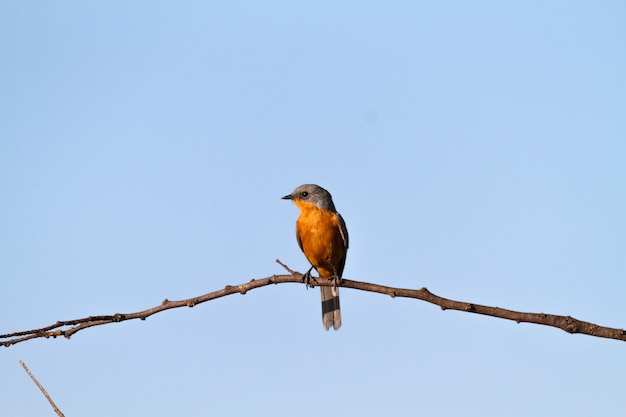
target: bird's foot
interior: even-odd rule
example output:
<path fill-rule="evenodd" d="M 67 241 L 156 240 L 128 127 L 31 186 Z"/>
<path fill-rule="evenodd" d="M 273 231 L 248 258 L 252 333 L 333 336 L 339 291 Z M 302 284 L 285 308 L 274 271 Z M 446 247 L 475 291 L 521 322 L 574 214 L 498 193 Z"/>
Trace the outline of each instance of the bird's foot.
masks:
<path fill-rule="evenodd" d="M 316 284 L 317 286 L 317 281 L 315 277 L 312 276 L 311 272 L 313 268 L 312 266 L 302 277 L 302 282 L 305 283 L 307 289 L 310 287 L 314 288 Z"/>
<path fill-rule="evenodd" d="M 335 288 L 336 288 L 341 284 L 342 280 L 343 279 L 336 274 L 335 274 L 328 278 L 328 280 L 332 283 L 333 283 Z"/>

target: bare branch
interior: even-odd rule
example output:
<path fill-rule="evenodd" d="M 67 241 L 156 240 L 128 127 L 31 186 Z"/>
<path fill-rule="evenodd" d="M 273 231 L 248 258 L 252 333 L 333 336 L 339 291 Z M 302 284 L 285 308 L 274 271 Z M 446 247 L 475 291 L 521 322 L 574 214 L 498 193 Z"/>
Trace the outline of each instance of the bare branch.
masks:
<path fill-rule="evenodd" d="M 385 294 L 395 297 L 416 298 L 440 306 L 442 310 L 454 310 L 490 316 L 514 321 L 518 323 L 526 322 L 558 328 L 570 334 L 578 333 L 598 337 L 626 341 L 626 332 L 622 329 L 610 328 L 579 320 L 569 316 L 565 316 L 541 313 L 528 313 L 471 303 L 452 300 L 435 295 L 426 288 L 422 288 L 418 290 L 396 288 L 356 281 L 343 280 L 340 286 L 360 290 Z"/>
<path fill-rule="evenodd" d="M 60 417 L 64 417 L 64 415 L 58 408 L 50 396 L 47 392 L 34 376 L 27 367 L 25 363 L 21 360 L 20 359 L 20 363 L 26 372 L 42 392 L 49 402 L 58 416 Z"/>
<path fill-rule="evenodd" d="M 370 283 L 343 279 L 338 286 L 359 290 L 386 294 L 392 297 L 401 297 L 419 299 L 439 306 L 444 310 L 454 310 L 490 316 L 514 321 L 518 323 L 525 322 L 555 327 L 570 333 L 579 333 L 597 337 L 626 341 L 626 333 L 623 329 L 609 328 L 578 320 L 572 317 L 540 313 L 529 313 L 516 311 L 447 299 L 436 295 L 424 288 L 418 290 L 397 288 Z M 303 274 L 292 270 L 277 259 L 279 264 L 289 271 L 290 275 L 275 275 L 265 278 L 234 286 L 227 286 L 223 289 L 209 293 L 194 298 L 176 301 L 165 300 L 159 305 L 149 309 L 135 313 L 94 316 L 76 320 L 60 321 L 43 328 L 0 335 L 0 343 L 7 347 L 30 339 L 62 336 L 69 338 L 74 334 L 86 328 L 117 322 L 136 319 L 144 320 L 150 316 L 165 310 L 182 307 L 194 307 L 195 305 L 236 293 L 244 295 L 247 291 L 273 284 L 292 283 L 303 283 Z M 314 285 L 319 286 L 333 286 L 338 284 L 334 281 L 318 277 Z"/>

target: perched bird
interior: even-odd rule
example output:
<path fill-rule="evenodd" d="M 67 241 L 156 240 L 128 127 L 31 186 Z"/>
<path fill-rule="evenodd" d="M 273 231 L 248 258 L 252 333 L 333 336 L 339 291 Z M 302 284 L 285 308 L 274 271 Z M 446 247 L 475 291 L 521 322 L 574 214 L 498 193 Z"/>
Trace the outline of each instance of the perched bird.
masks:
<path fill-rule="evenodd" d="M 298 187 L 290 194 L 281 198 L 291 200 L 301 212 L 296 222 L 296 235 L 299 246 L 312 266 L 305 275 L 306 279 L 310 279 L 310 272 L 314 267 L 318 272 L 320 277 L 335 279 L 337 284 L 340 282 L 344 268 L 349 241 L 347 229 L 344 220 L 336 210 L 330 193 L 320 186 L 313 184 L 305 184 Z M 323 325 L 327 331 L 331 326 L 336 330 L 341 327 L 341 319 L 338 287 L 321 286 Z"/>

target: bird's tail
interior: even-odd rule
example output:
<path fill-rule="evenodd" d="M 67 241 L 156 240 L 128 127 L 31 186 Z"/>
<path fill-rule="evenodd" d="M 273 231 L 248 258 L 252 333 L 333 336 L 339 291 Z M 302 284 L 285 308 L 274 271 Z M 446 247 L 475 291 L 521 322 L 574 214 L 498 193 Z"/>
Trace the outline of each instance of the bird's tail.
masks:
<path fill-rule="evenodd" d="M 332 286 L 320 286 L 322 303 L 322 311 L 323 325 L 327 331 L 331 326 L 337 331 L 341 326 L 341 317 L 339 297 L 339 288 Z"/>

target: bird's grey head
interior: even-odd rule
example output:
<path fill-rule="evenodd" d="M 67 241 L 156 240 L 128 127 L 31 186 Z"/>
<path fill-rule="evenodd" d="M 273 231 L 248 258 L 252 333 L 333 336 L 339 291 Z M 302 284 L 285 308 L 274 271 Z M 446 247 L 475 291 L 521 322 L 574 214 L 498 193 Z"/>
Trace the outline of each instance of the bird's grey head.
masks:
<path fill-rule="evenodd" d="M 322 209 L 337 212 L 333 203 L 331 194 L 326 189 L 314 184 L 305 184 L 299 186 L 290 194 L 283 197 L 281 199 L 299 200 L 313 204 Z"/>

